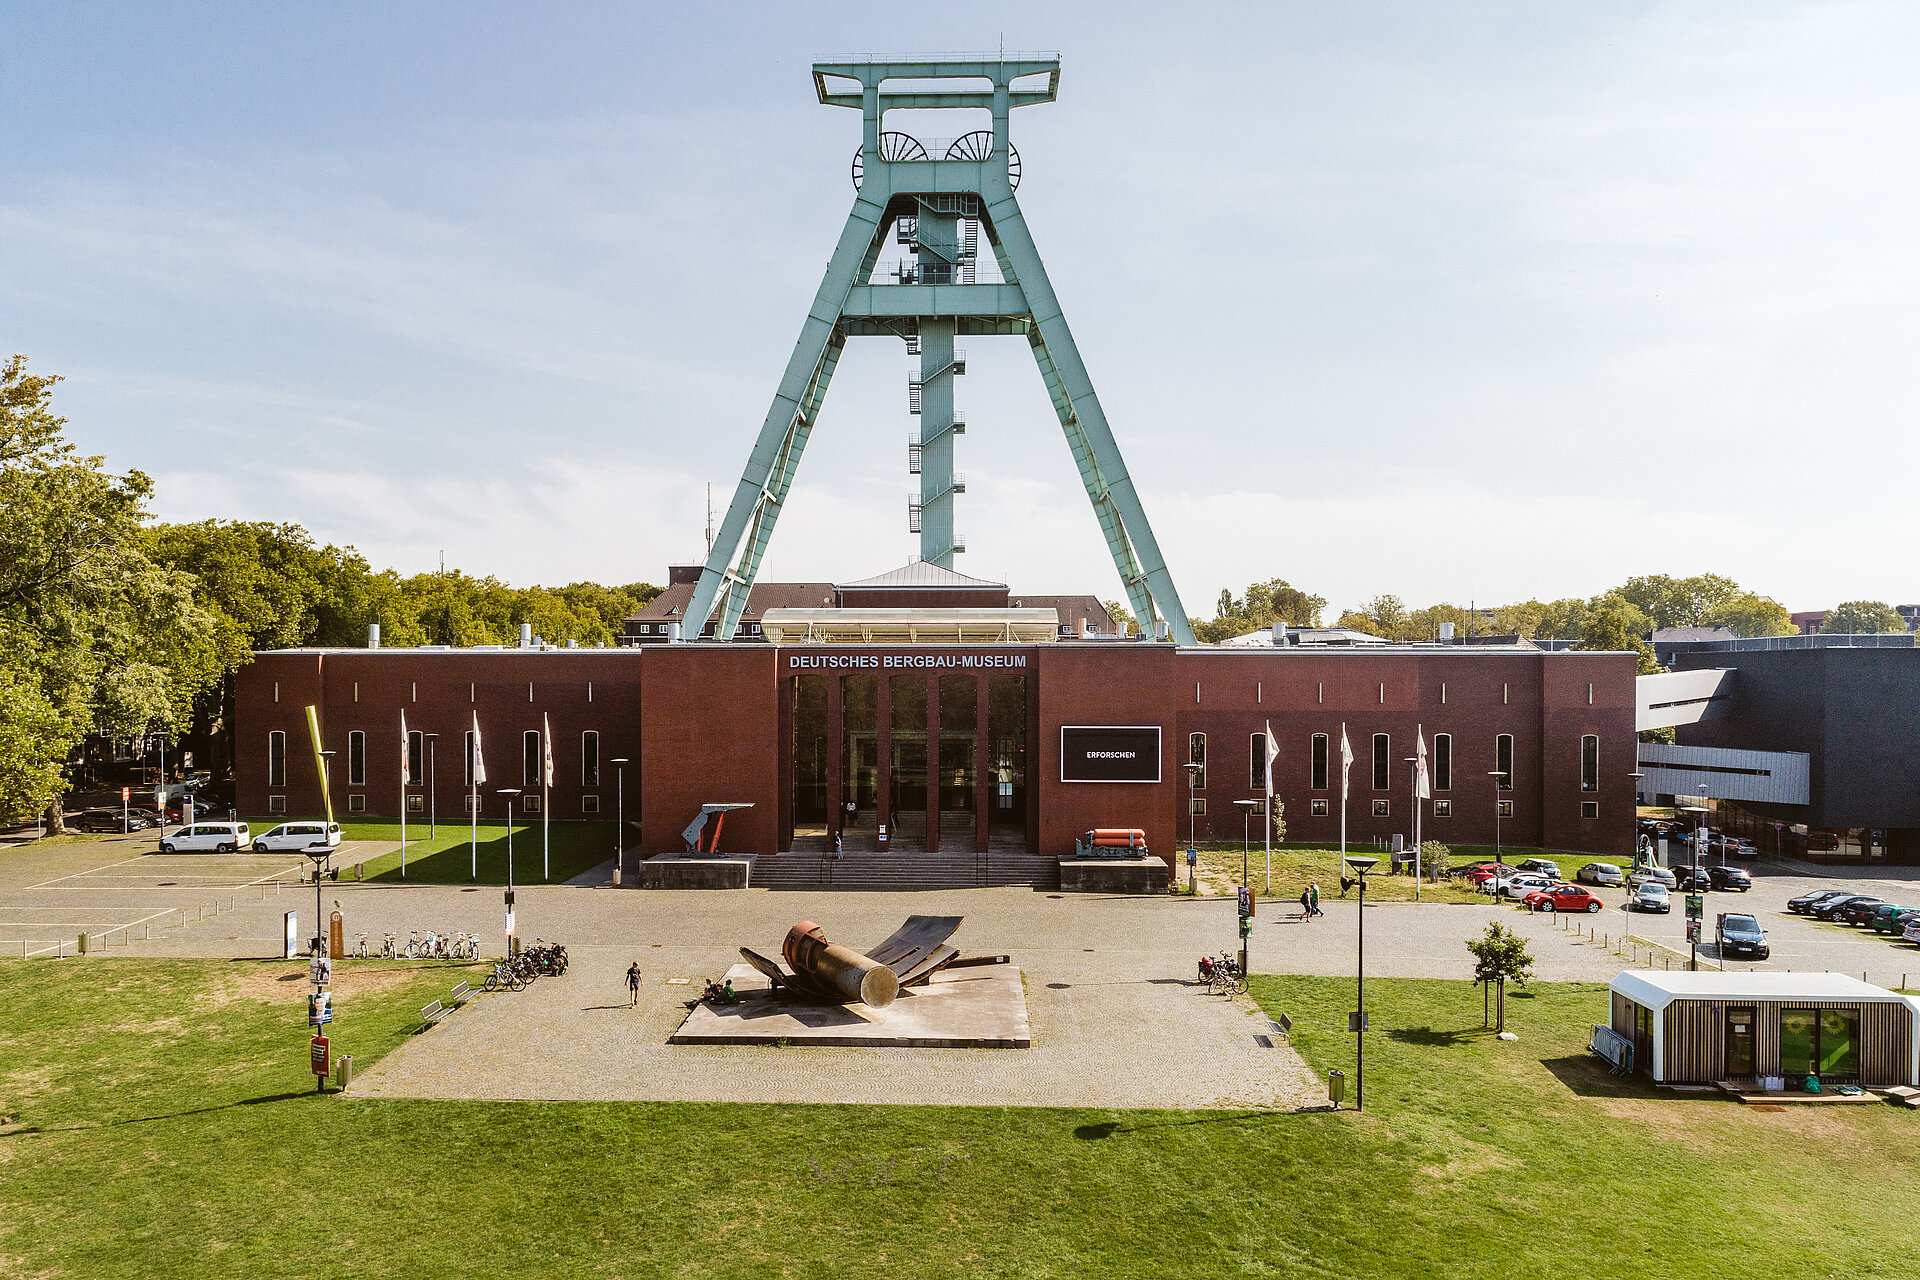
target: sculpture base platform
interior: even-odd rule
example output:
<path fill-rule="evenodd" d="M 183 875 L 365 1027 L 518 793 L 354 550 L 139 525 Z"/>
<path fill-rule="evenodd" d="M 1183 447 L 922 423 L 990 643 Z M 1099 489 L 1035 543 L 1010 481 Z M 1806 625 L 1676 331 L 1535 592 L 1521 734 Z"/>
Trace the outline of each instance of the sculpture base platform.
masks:
<path fill-rule="evenodd" d="M 676 854 L 664 854 L 647 859 L 641 864 L 639 885 L 644 889 L 744 889 L 748 887 L 756 854 L 683 857 Z"/>
<path fill-rule="evenodd" d="M 1120 859 L 1064 858 L 1059 860 L 1060 886 L 1063 892 L 1084 892 L 1118 894 L 1166 894 L 1169 886 L 1169 869 L 1165 861 L 1157 857 Z"/>
<path fill-rule="evenodd" d="M 902 990 L 896 1000 L 885 1008 L 807 1004 L 773 991 L 766 977 L 747 964 L 737 964 L 726 972 L 742 1000 L 731 1006 L 698 1005 L 668 1040 L 670 1044 L 754 1045 L 781 1042 L 789 1046 L 952 1048 L 1030 1048 L 1031 1040 L 1020 969 L 1009 964 L 952 969 L 936 973 L 930 983 Z"/>

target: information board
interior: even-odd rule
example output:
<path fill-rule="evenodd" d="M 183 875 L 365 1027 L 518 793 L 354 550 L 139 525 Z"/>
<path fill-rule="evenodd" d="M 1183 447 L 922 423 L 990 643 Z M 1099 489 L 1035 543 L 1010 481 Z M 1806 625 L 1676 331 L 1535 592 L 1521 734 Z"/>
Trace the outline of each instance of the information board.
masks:
<path fill-rule="evenodd" d="M 1156 783 L 1161 781 L 1161 730 L 1159 726 L 1063 726 L 1061 730 L 1061 782 L 1122 783 Z"/>

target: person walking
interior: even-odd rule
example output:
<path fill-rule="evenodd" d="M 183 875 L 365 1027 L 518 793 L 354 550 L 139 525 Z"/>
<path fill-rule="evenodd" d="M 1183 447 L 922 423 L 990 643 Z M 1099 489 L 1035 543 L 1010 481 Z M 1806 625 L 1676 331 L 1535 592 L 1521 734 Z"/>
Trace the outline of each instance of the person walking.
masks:
<path fill-rule="evenodd" d="M 1320 891 L 1316 881 L 1309 886 L 1311 914 L 1316 917 L 1324 915 L 1319 906 Z"/>
<path fill-rule="evenodd" d="M 1313 909 L 1310 889 L 1303 889 L 1298 899 L 1302 907 L 1303 919 L 1310 922 L 1313 916 Z"/>
<path fill-rule="evenodd" d="M 844 856 L 844 835 L 842 831 L 835 831 L 833 857 L 840 858 Z"/>
<path fill-rule="evenodd" d="M 630 995 L 630 1008 L 637 1007 L 638 995 L 641 983 L 641 971 L 636 959 L 631 965 L 626 975 L 626 980 Z"/>

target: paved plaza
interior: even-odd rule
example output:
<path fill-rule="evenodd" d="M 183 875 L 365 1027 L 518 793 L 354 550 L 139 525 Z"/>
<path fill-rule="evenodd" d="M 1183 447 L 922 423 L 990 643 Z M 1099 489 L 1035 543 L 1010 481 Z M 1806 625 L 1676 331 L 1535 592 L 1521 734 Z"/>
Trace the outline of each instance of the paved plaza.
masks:
<path fill-rule="evenodd" d="M 565 941 L 574 962 L 566 976 L 483 997 L 387 1057 L 353 1086 L 361 1096 L 887 1102 L 964 1104 L 1287 1108 L 1323 1105 L 1326 1091 L 1248 1000 L 1209 995 L 1193 981 L 1197 957 L 1237 946 L 1232 899 L 1067 895 L 1021 887 L 916 892 L 648 891 L 612 888 L 607 867 L 563 885 L 520 887 L 516 912 L 521 935 Z M 872 946 L 913 913 L 964 916 L 956 942 L 966 954 L 1007 953 L 1021 971 L 1033 1042 L 1027 1050 L 668 1045 L 701 985 L 739 963 L 738 946 L 773 955 L 792 922 L 812 918 L 852 946 Z M 310 930 L 315 893 L 292 858 L 157 854 L 138 837 L 19 848 L 0 858 L 0 944 L 54 961 L 56 944 L 71 958 L 79 929 L 118 931 L 93 943 L 93 956 L 270 957 L 280 955 L 283 911 L 299 910 L 302 936 Z M 1621 956 L 1564 926 L 1616 935 L 1627 917 L 1616 909 L 1563 921 L 1500 905 L 1383 903 L 1367 907 L 1366 966 L 1372 976 L 1468 978 L 1472 967 L 1463 943 L 1497 919 L 1531 939 L 1540 979 L 1607 981 L 1625 965 Z M 1920 976 L 1920 950 L 1781 913 L 1785 899 L 1814 886 L 1850 881 L 1812 868 L 1763 863 L 1752 894 L 1709 894 L 1709 910 L 1753 910 L 1772 934 L 1775 955 L 1762 969 L 1839 969 L 1891 987 Z M 350 948 L 365 931 L 376 951 L 382 933 L 471 931 L 499 950 L 503 891 L 497 886 L 367 884 L 323 882 L 321 899 L 344 910 Z M 1283 900 L 1263 900 L 1250 946 L 1254 971 L 1346 976 L 1355 971 L 1357 901 L 1325 897 L 1326 918 L 1309 922 Z M 1920 873 L 1894 867 L 1855 883 L 1896 900 L 1920 898 Z M 1684 915 L 1632 917 L 1632 931 L 1684 953 Z M 645 976 L 638 1008 L 629 1008 L 623 973 L 637 959 Z"/>

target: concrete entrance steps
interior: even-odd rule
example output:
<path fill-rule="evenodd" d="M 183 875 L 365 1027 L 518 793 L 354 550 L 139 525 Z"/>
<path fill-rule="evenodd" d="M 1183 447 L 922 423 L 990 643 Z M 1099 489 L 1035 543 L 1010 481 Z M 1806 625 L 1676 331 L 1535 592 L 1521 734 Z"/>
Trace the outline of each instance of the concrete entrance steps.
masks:
<path fill-rule="evenodd" d="M 1015 885 L 1056 888 L 1059 884 L 1058 860 L 1023 853 L 994 852 L 981 856 L 971 852 L 955 854 L 849 852 L 839 860 L 810 851 L 761 856 L 754 865 L 753 882 L 755 886 L 776 889 L 902 890 L 939 889 Z"/>

